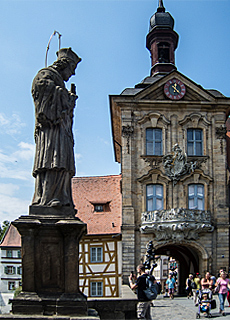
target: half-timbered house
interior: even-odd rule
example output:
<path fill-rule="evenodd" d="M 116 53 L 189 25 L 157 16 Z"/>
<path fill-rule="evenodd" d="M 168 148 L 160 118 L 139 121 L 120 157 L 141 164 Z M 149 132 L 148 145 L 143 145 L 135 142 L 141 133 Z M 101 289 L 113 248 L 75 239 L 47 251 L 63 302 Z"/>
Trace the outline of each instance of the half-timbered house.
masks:
<path fill-rule="evenodd" d="M 122 263 L 121 258 L 122 254 L 121 235 L 121 213 L 122 209 L 121 198 L 121 175 L 112 175 L 110 176 L 88 177 L 74 177 L 72 181 L 72 188 L 74 204 L 77 211 L 77 215 L 83 222 L 87 223 L 87 235 L 81 238 L 79 250 L 80 254 L 79 259 L 79 284 L 83 293 L 90 297 L 118 297 L 121 292 L 121 267 Z"/>

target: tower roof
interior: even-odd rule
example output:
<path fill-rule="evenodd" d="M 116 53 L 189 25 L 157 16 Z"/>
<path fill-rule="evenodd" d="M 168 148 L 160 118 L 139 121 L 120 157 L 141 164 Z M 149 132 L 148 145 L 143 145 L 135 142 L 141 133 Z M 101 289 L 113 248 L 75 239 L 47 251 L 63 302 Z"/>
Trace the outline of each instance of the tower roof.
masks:
<path fill-rule="evenodd" d="M 170 13 L 169 12 L 165 12 L 165 8 L 163 4 L 163 0 L 159 0 L 159 3 L 157 11 L 150 19 L 150 23 L 149 32 L 150 32 L 155 28 L 168 28 L 173 29 L 174 27 L 174 20 Z"/>

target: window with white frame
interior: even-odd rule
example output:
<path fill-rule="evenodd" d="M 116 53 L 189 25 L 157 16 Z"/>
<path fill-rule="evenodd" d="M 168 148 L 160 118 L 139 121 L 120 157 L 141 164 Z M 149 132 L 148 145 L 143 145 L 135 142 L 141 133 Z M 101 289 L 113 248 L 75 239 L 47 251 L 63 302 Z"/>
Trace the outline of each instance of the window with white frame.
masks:
<path fill-rule="evenodd" d="M 90 260 L 92 263 L 103 262 L 103 248 L 101 247 L 91 247 L 90 250 Z"/>
<path fill-rule="evenodd" d="M 190 184 L 188 187 L 188 205 L 189 209 L 200 210 L 204 210 L 204 185 L 200 184 Z"/>
<path fill-rule="evenodd" d="M 17 267 L 17 274 L 22 275 L 22 266 L 18 266 L 20 267 Z"/>
<path fill-rule="evenodd" d="M 21 250 L 18 250 L 17 255 L 18 258 L 21 258 Z"/>
<path fill-rule="evenodd" d="M 156 128 L 149 128 L 147 129 L 146 130 L 146 154 L 149 155 L 162 155 L 162 129 Z"/>
<path fill-rule="evenodd" d="M 146 186 L 146 197 L 147 207 L 147 211 L 162 210 L 163 208 L 163 186 L 159 184 L 151 184 Z"/>
<path fill-rule="evenodd" d="M 13 266 L 6 266 L 5 269 L 5 274 L 15 274 L 16 268 Z"/>
<path fill-rule="evenodd" d="M 8 284 L 8 290 L 14 290 L 15 288 L 15 282 L 9 281 Z"/>
<path fill-rule="evenodd" d="M 6 257 L 8 258 L 12 258 L 13 256 L 13 251 L 11 250 L 7 250 L 6 253 Z"/>
<path fill-rule="evenodd" d="M 90 292 L 92 297 L 99 296 L 103 296 L 103 282 L 96 281 L 98 282 L 91 282 L 90 288 Z"/>
<path fill-rule="evenodd" d="M 190 156 L 202 156 L 203 154 L 203 133 L 202 129 L 188 129 L 187 132 L 187 154 Z"/>

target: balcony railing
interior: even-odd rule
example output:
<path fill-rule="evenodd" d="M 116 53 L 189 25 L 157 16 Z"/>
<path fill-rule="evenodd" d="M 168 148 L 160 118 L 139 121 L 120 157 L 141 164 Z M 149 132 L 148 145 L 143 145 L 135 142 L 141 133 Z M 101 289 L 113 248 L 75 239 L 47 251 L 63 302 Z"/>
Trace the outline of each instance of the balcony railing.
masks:
<path fill-rule="evenodd" d="M 210 211 L 200 210 L 195 210 L 180 208 L 174 208 L 167 210 L 159 210 L 147 212 L 142 213 L 141 232 L 146 233 L 154 233 L 156 240 L 169 240 L 169 239 L 181 241 L 185 239 L 192 239 L 196 240 L 199 236 L 199 233 L 212 232 L 214 228 L 212 224 Z"/>

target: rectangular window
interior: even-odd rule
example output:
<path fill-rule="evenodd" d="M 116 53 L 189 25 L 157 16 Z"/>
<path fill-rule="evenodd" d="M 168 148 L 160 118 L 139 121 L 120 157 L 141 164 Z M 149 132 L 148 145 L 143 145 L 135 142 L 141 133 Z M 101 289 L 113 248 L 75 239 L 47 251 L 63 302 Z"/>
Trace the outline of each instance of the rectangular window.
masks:
<path fill-rule="evenodd" d="M 187 132 L 187 154 L 190 156 L 202 156 L 203 154 L 203 133 L 201 129 L 188 129 Z"/>
<path fill-rule="evenodd" d="M 12 250 L 7 250 L 6 253 L 6 257 L 8 258 L 12 258 L 13 257 L 13 253 Z"/>
<path fill-rule="evenodd" d="M 13 282 L 9 281 L 8 284 L 8 290 L 14 290 L 15 288 L 15 282 Z"/>
<path fill-rule="evenodd" d="M 13 266 L 6 266 L 5 269 L 5 274 L 15 274 L 16 268 Z"/>
<path fill-rule="evenodd" d="M 17 274 L 22 275 L 22 267 L 20 266 L 18 267 L 17 268 Z"/>
<path fill-rule="evenodd" d="M 95 204 L 94 207 L 94 212 L 103 212 L 104 210 L 104 205 L 102 204 Z"/>
<path fill-rule="evenodd" d="M 168 275 L 168 270 L 163 270 L 163 277 L 167 277 Z"/>
<path fill-rule="evenodd" d="M 149 155 L 162 155 L 162 130 L 157 128 L 151 129 L 153 128 L 149 128 L 147 129 L 146 130 L 146 154 Z"/>
<path fill-rule="evenodd" d="M 91 295 L 92 297 L 99 296 L 103 296 L 103 282 L 91 282 Z"/>
<path fill-rule="evenodd" d="M 92 263 L 101 262 L 103 262 L 103 248 L 101 247 L 91 247 L 90 249 L 90 253 L 91 259 L 90 259 Z"/>
<path fill-rule="evenodd" d="M 162 210 L 163 208 L 163 186 L 158 184 L 152 184 L 146 186 L 147 210 L 147 211 Z"/>
<path fill-rule="evenodd" d="M 204 186 L 200 184 L 192 184 L 188 186 L 188 199 L 189 209 L 200 210 L 204 210 Z"/>
<path fill-rule="evenodd" d="M 18 250 L 17 254 L 18 258 L 21 258 L 21 250 Z"/>

